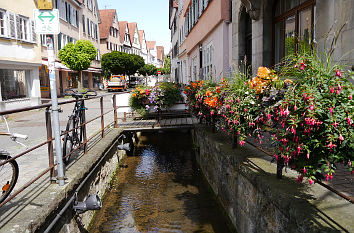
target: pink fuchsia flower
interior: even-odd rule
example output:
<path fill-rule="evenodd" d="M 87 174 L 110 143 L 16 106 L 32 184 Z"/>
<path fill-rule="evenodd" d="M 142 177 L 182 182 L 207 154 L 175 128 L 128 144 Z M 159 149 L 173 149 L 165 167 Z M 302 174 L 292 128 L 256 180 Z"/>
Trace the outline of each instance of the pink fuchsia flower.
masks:
<path fill-rule="evenodd" d="M 296 134 L 296 130 L 293 126 L 291 129 L 291 132 L 295 135 Z"/>
<path fill-rule="evenodd" d="M 311 186 L 314 182 L 313 180 L 309 178 L 308 181 Z"/>
<path fill-rule="evenodd" d="M 348 117 L 346 119 L 349 126 L 351 125 L 351 119 L 352 118 Z"/>
<path fill-rule="evenodd" d="M 335 123 L 332 123 L 332 124 L 336 129 L 338 125 L 338 124 L 335 120 Z"/>
<path fill-rule="evenodd" d="M 308 152 L 306 156 L 307 156 L 307 159 L 309 159 L 310 155 Z"/>
<path fill-rule="evenodd" d="M 294 111 L 296 111 L 297 107 L 298 106 L 294 105 Z"/>
<path fill-rule="evenodd" d="M 329 110 L 329 111 L 332 116 L 333 111 L 335 107 L 331 107 Z"/>
<path fill-rule="evenodd" d="M 302 61 L 301 63 L 300 61 L 300 67 L 301 65 L 300 69 L 301 67 L 301 71 L 303 71 L 307 65 Z"/>
<path fill-rule="evenodd" d="M 246 109 L 245 107 L 244 112 L 247 112 L 247 108 Z"/>
<path fill-rule="evenodd" d="M 240 142 L 239 140 L 239 145 L 242 146 L 245 144 L 245 141 L 241 140 Z"/>
<path fill-rule="evenodd" d="M 312 105 L 308 108 L 312 111 L 314 108 L 314 106 Z"/>
<path fill-rule="evenodd" d="M 336 144 L 332 144 L 332 142 L 331 142 L 327 145 L 325 146 L 331 149 L 330 150 L 331 152 L 333 148 L 336 147 Z"/>
<path fill-rule="evenodd" d="M 336 75 L 337 77 L 341 77 L 342 75 L 340 71 L 339 70 L 338 68 L 336 71 Z"/>
<path fill-rule="evenodd" d="M 344 141 L 344 137 L 340 134 L 338 139 L 341 141 Z"/>
<path fill-rule="evenodd" d="M 307 171 L 305 167 L 302 169 L 302 170 L 305 175 Z"/>
<path fill-rule="evenodd" d="M 285 116 L 289 115 L 290 113 L 289 109 L 288 111 L 288 106 L 284 112 L 283 112 Z"/>
<path fill-rule="evenodd" d="M 338 83 L 338 90 L 341 91 L 341 87 Z"/>
<path fill-rule="evenodd" d="M 349 95 L 349 100 L 352 100 L 352 95 Z"/>
<path fill-rule="evenodd" d="M 334 93 L 334 88 L 332 86 L 330 89 L 330 93 Z"/>
<path fill-rule="evenodd" d="M 299 184 L 300 183 L 303 181 L 303 176 L 301 175 L 299 175 L 296 180 Z"/>
<path fill-rule="evenodd" d="M 340 90 L 337 90 L 336 93 L 338 96 L 340 94 Z"/>

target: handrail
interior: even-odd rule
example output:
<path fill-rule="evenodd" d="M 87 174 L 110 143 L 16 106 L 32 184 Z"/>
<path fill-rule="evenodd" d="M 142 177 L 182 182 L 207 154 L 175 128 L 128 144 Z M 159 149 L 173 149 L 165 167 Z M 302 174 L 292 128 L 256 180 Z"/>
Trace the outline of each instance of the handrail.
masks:
<path fill-rule="evenodd" d="M 19 194 L 40 178 L 45 174 L 51 171 L 49 175 L 51 183 L 53 181 L 54 169 L 57 164 L 54 163 L 53 144 L 54 137 L 52 136 L 51 125 L 51 117 L 49 109 L 51 107 L 51 103 L 34 106 L 16 109 L 12 110 L 2 111 L 1 110 L 0 115 L 12 114 L 15 113 L 28 111 L 38 109 L 47 108 L 45 114 L 47 133 L 47 140 L 24 151 L 18 154 L 7 160 L 0 163 L 0 166 L 27 154 L 47 144 L 48 146 L 49 166 L 38 175 L 29 181 L 21 187 L 16 192 L 12 194 L 5 200 L 0 204 L 0 208 Z M 117 113 L 117 108 L 115 99 L 116 99 L 117 94 L 113 94 L 109 93 L 98 96 L 78 99 L 63 101 L 57 104 L 62 105 L 73 103 L 80 101 L 86 101 L 96 99 L 100 99 L 100 108 L 101 110 L 99 115 L 89 120 L 85 120 L 83 123 L 76 127 L 76 129 L 82 127 L 86 136 L 86 125 L 100 118 L 101 118 L 101 125 L 104 127 L 99 127 L 99 131 L 93 135 L 88 138 L 89 139 L 84 138 L 83 142 L 75 148 L 68 154 L 64 158 L 68 157 L 69 155 L 78 150 L 82 147 L 85 146 L 84 154 L 88 153 L 86 149 L 87 144 L 99 134 L 101 133 L 102 137 L 103 137 L 106 129 L 112 125 L 116 128 L 118 127 L 118 119 L 125 119 L 126 115 L 124 118 L 118 118 Z M 113 100 L 113 105 L 111 109 L 103 113 L 103 98 L 108 96 L 112 96 Z M 114 111 L 114 121 L 109 123 L 105 126 L 102 124 L 104 120 L 104 116 Z M 71 129 L 71 130 L 61 133 L 60 137 L 61 136 L 65 135 L 75 129 Z"/>

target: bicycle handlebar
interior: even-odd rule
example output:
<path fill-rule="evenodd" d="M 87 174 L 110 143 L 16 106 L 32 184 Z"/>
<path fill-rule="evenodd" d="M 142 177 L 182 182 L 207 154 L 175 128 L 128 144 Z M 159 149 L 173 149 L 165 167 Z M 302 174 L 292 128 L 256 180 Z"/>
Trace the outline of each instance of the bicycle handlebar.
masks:
<path fill-rule="evenodd" d="M 71 96 L 75 98 L 81 98 L 85 97 L 86 98 L 92 96 L 97 96 L 97 92 L 94 90 L 90 89 L 80 92 L 76 89 L 70 88 L 71 89 L 67 89 L 64 91 L 64 95 L 67 96 Z M 94 94 L 89 94 L 92 93 Z"/>

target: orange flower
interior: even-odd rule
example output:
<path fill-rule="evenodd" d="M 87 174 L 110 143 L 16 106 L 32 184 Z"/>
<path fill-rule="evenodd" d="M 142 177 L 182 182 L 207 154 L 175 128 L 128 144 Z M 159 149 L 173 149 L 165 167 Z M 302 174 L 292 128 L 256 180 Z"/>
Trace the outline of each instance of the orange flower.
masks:
<path fill-rule="evenodd" d="M 135 98 L 136 96 L 135 92 L 134 94 L 133 92 L 132 97 Z"/>
<path fill-rule="evenodd" d="M 140 90 L 140 93 L 141 95 L 145 93 L 144 92 L 143 90 Z"/>
<path fill-rule="evenodd" d="M 269 75 L 271 72 L 268 68 L 264 67 L 259 67 L 258 69 L 257 76 L 263 79 L 267 79 L 269 76 Z"/>
<path fill-rule="evenodd" d="M 212 94 L 212 92 L 208 90 L 206 92 L 206 96 L 211 96 Z"/>
<path fill-rule="evenodd" d="M 216 88 L 216 92 L 219 93 L 220 93 L 220 86 L 217 86 Z"/>

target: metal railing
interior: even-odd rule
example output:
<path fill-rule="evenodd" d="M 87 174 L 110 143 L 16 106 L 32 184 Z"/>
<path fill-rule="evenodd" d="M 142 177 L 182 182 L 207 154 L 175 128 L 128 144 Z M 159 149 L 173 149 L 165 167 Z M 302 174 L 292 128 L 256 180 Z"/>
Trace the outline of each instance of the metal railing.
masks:
<path fill-rule="evenodd" d="M 100 138 L 104 138 L 106 129 L 112 126 L 117 129 L 118 125 L 118 119 L 126 120 L 127 113 L 125 113 L 123 118 L 118 118 L 118 109 L 116 101 L 117 94 L 106 94 L 98 96 L 74 100 L 63 101 L 57 104 L 62 105 L 73 103 L 80 101 L 88 101 L 96 99 L 100 99 L 100 114 L 97 116 L 87 121 L 85 117 L 85 109 L 81 111 L 83 111 L 83 123 L 77 127 L 83 129 L 83 142 L 75 148 L 68 154 L 64 158 L 69 156 L 76 151 L 83 147 L 84 147 L 83 152 L 85 155 L 88 151 L 87 147 L 88 143 L 95 138 L 100 134 Z M 48 149 L 48 159 L 49 163 L 48 167 L 21 187 L 0 204 L 0 208 L 15 197 L 26 189 L 32 184 L 49 172 L 50 183 L 56 183 L 55 174 L 55 168 L 57 164 L 54 161 L 54 152 L 53 143 L 54 139 L 52 134 L 51 115 L 51 104 L 49 103 L 35 106 L 3 111 L 0 112 L 0 116 L 5 115 L 16 113 L 24 112 L 32 110 L 45 109 L 45 124 L 46 128 L 47 140 L 36 145 L 18 154 L 7 160 L 0 163 L 0 167 L 1 166 L 11 161 L 21 157 L 43 146 L 47 145 Z M 98 119 L 100 119 L 101 123 L 100 125 L 100 129 L 88 138 L 87 137 L 86 125 Z M 112 108 L 104 113 L 103 98 L 108 96 L 112 96 Z M 105 125 L 105 116 L 113 111 L 113 121 Z M 61 133 L 61 137 L 69 133 L 75 129 L 71 129 L 71 130 Z"/>

